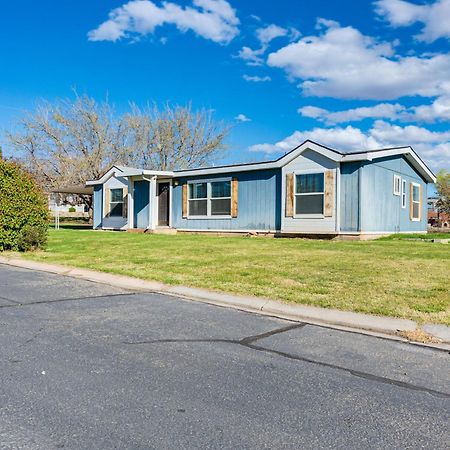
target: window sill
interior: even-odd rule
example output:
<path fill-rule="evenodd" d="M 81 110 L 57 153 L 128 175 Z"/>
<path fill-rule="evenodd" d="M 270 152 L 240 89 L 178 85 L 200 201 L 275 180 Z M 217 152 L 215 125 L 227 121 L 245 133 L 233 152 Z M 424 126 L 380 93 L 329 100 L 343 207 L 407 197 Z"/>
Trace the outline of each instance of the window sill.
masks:
<path fill-rule="evenodd" d="M 208 219 L 232 219 L 232 216 L 230 215 L 218 215 L 214 216 L 187 216 L 186 220 L 192 220 L 199 219 L 203 220 Z"/>
<path fill-rule="evenodd" d="M 326 217 L 322 214 L 298 214 L 293 216 L 294 219 L 322 219 Z"/>

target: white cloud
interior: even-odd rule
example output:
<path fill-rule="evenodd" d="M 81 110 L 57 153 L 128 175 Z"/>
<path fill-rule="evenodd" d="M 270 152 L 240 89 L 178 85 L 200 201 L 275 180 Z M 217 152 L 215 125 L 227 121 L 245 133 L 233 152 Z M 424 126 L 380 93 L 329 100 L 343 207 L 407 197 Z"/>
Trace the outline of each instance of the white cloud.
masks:
<path fill-rule="evenodd" d="M 265 27 L 259 28 L 256 30 L 256 34 L 257 38 L 263 46 L 267 46 L 271 41 L 279 37 L 286 36 L 290 31 L 286 29 L 274 24 L 272 24 Z"/>
<path fill-rule="evenodd" d="M 404 127 L 390 124 L 380 120 L 375 122 L 372 128 L 367 131 L 351 126 L 328 128 L 316 128 L 306 131 L 297 131 L 283 140 L 273 144 L 258 144 L 250 147 L 249 151 L 269 153 L 284 153 L 291 150 L 308 139 L 312 140 L 340 151 L 355 151 L 411 145 L 416 151 L 433 169 L 450 168 L 450 132 L 435 132 L 422 127 L 410 125 Z"/>
<path fill-rule="evenodd" d="M 262 82 L 267 82 L 271 81 L 271 77 L 269 76 L 262 76 L 264 77 L 258 76 L 251 76 L 244 74 L 243 77 L 244 80 L 250 82 L 257 82 L 255 83 Z"/>
<path fill-rule="evenodd" d="M 360 121 L 368 118 L 375 119 L 381 118 L 394 120 L 399 118 L 401 114 L 405 112 L 406 108 L 399 104 L 380 103 L 376 105 L 368 107 L 361 107 L 338 111 L 330 111 L 312 106 L 306 106 L 299 109 L 298 112 L 303 116 L 317 119 L 331 125 L 333 124 L 356 121 Z"/>
<path fill-rule="evenodd" d="M 246 64 L 250 66 L 259 66 L 263 65 L 264 61 L 262 57 L 266 49 L 265 48 L 257 49 L 259 50 L 254 50 L 248 47 L 244 46 L 239 52 L 237 56 L 237 57 L 246 61 Z"/>
<path fill-rule="evenodd" d="M 171 2 L 163 2 L 161 8 L 149 0 L 132 0 L 120 7 L 113 10 L 109 13 L 109 19 L 87 34 L 90 41 L 113 41 L 138 35 L 145 35 L 153 33 L 157 27 L 166 24 L 174 24 L 182 33 L 191 30 L 201 37 L 223 44 L 229 43 L 239 32 L 238 26 L 239 22 L 234 10 L 226 0 L 193 0 L 193 7 L 183 7 Z"/>
<path fill-rule="evenodd" d="M 340 27 L 334 23 L 331 28 L 327 28 L 316 36 L 307 36 L 268 55 L 268 66 L 284 69 L 292 80 L 301 80 L 300 87 L 306 95 L 343 98 L 387 100 L 401 97 L 418 95 L 428 97 L 442 94 L 450 72 L 450 54 L 439 54 L 420 57 L 412 56 L 405 57 L 396 55 L 392 45 L 364 35 L 354 27 Z"/>
<path fill-rule="evenodd" d="M 446 95 L 439 97 L 435 100 L 429 105 L 422 105 L 410 108 L 411 113 L 409 117 L 417 121 L 427 122 L 446 121 L 450 121 L 450 95 Z"/>
<path fill-rule="evenodd" d="M 450 17 L 450 0 L 438 0 L 431 4 L 419 5 L 403 0 L 379 0 L 375 2 L 377 14 L 383 17 L 393 26 L 409 26 L 420 21 L 424 25 L 421 34 L 417 36 L 421 41 L 432 42 L 440 38 L 450 38 L 450 29 L 449 25 Z"/>
<path fill-rule="evenodd" d="M 236 120 L 240 122 L 249 122 L 252 120 L 245 115 L 241 113 L 242 114 L 238 114 L 235 118 L 235 120 Z"/>

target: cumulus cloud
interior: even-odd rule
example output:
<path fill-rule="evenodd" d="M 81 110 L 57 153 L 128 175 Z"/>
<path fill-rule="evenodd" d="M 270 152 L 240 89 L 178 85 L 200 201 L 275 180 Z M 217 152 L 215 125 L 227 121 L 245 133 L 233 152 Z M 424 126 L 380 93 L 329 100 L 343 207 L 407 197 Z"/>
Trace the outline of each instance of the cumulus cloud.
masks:
<path fill-rule="evenodd" d="M 247 46 L 242 47 L 237 56 L 245 61 L 249 65 L 257 66 L 265 63 L 263 56 L 269 47 L 269 44 L 275 39 L 281 37 L 289 37 L 290 41 L 296 40 L 300 36 L 300 32 L 297 29 L 293 28 L 286 29 L 275 24 L 271 24 L 264 27 L 258 28 L 255 33 L 261 47 L 257 49 L 253 49 Z"/>
<path fill-rule="evenodd" d="M 397 56 L 392 44 L 378 41 L 371 37 L 363 35 L 360 31 L 352 27 L 342 27 L 334 22 L 332 24 L 321 21 L 321 30 L 318 35 L 304 37 L 268 55 L 268 66 L 282 68 L 293 81 L 300 80 L 300 87 L 304 94 L 312 96 L 327 96 L 344 99 L 362 99 L 389 100 L 401 97 L 418 95 L 428 97 L 442 94 L 450 72 L 450 54 L 438 54 L 419 57 L 413 56 Z"/>
<path fill-rule="evenodd" d="M 239 20 L 230 4 L 225 0 L 193 0 L 193 6 L 182 7 L 175 3 L 163 1 L 162 6 L 158 6 L 151 0 L 132 0 L 120 7 L 112 10 L 109 14 L 109 19 L 87 34 L 90 41 L 114 41 L 139 35 L 152 34 L 158 26 L 166 24 L 174 24 L 182 33 L 190 30 L 204 38 L 222 44 L 228 44 L 239 32 Z"/>
<path fill-rule="evenodd" d="M 450 29 L 449 25 L 450 13 L 450 0 L 438 0 L 430 4 L 420 5 L 402 0 L 379 0 L 375 2 L 375 10 L 377 14 L 384 18 L 393 26 L 409 26 L 415 23 L 419 22 L 423 24 L 422 32 L 416 38 L 428 42 L 432 42 L 440 38 L 450 38 Z"/>
<path fill-rule="evenodd" d="M 333 111 L 310 105 L 299 108 L 298 113 L 305 117 L 312 118 L 330 125 L 349 122 L 361 121 L 365 119 L 385 119 L 393 121 L 434 123 L 437 122 L 450 122 L 450 94 L 446 94 L 435 99 L 432 103 L 409 107 L 397 103 L 393 104 L 389 103 L 381 103 L 371 106 L 354 108 L 338 111 Z"/>
<path fill-rule="evenodd" d="M 256 31 L 256 35 L 258 39 L 263 46 L 267 46 L 271 41 L 279 37 L 287 36 L 289 30 L 286 29 L 274 24 L 271 24 L 265 27 L 259 28 Z"/>
<path fill-rule="evenodd" d="M 291 135 L 274 144 L 255 144 L 248 149 L 253 152 L 276 153 L 284 153 L 291 150 L 306 140 L 309 139 L 338 150 L 348 152 L 411 145 L 416 151 L 433 169 L 450 168 L 450 132 L 442 132 L 432 131 L 426 128 L 410 125 L 404 127 L 377 120 L 370 130 L 364 131 L 354 126 L 326 128 L 316 128 L 306 131 L 296 131 Z"/>
<path fill-rule="evenodd" d="M 381 119 L 379 118 L 395 120 L 399 118 L 401 114 L 405 112 L 406 108 L 399 104 L 382 103 L 368 107 L 361 107 L 338 111 L 332 111 L 312 106 L 306 106 L 298 109 L 298 111 L 302 116 L 316 119 L 331 125 L 341 123 L 359 121 L 370 118 L 371 119 Z"/>
<path fill-rule="evenodd" d="M 244 45 L 238 53 L 237 57 L 245 61 L 247 65 L 252 66 L 260 66 L 264 64 L 264 60 L 262 57 L 266 49 L 264 48 L 254 50 Z"/>
<path fill-rule="evenodd" d="M 271 77 L 269 76 L 262 76 L 264 77 L 258 76 L 250 76 L 246 74 L 244 74 L 243 77 L 244 80 L 250 82 L 257 82 L 255 83 L 263 82 L 267 82 L 271 81 Z"/>
<path fill-rule="evenodd" d="M 240 113 L 242 114 L 238 114 L 235 118 L 236 121 L 243 122 L 249 122 L 252 120 L 246 116 L 247 115 Z"/>

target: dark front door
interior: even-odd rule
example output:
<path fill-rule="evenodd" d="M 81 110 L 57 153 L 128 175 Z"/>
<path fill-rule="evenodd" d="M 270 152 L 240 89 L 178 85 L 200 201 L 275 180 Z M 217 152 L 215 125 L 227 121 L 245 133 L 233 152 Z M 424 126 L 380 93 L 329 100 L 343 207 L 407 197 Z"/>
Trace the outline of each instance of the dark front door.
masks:
<path fill-rule="evenodd" d="M 169 215 L 170 193 L 170 183 L 158 183 L 158 226 L 169 226 Z"/>

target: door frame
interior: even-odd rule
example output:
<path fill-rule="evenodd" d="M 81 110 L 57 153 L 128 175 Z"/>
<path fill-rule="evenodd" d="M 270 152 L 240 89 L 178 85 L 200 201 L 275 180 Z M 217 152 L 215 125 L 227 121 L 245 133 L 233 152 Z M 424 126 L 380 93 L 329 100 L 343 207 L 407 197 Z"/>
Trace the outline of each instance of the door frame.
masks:
<path fill-rule="evenodd" d="M 168 210 L 169 220 L 168 227 L 172 229 L 172 206 L 173 190 L 172 179 L 156 179 L 155 193 L 154 197 L 155 199 L 154 218 L 154 225 L 156 229 L 160 226 L 158 225 L 159 219 L 159 195 L 158 197 L 159 184 L 169 184 L 169 199 Z"/>

